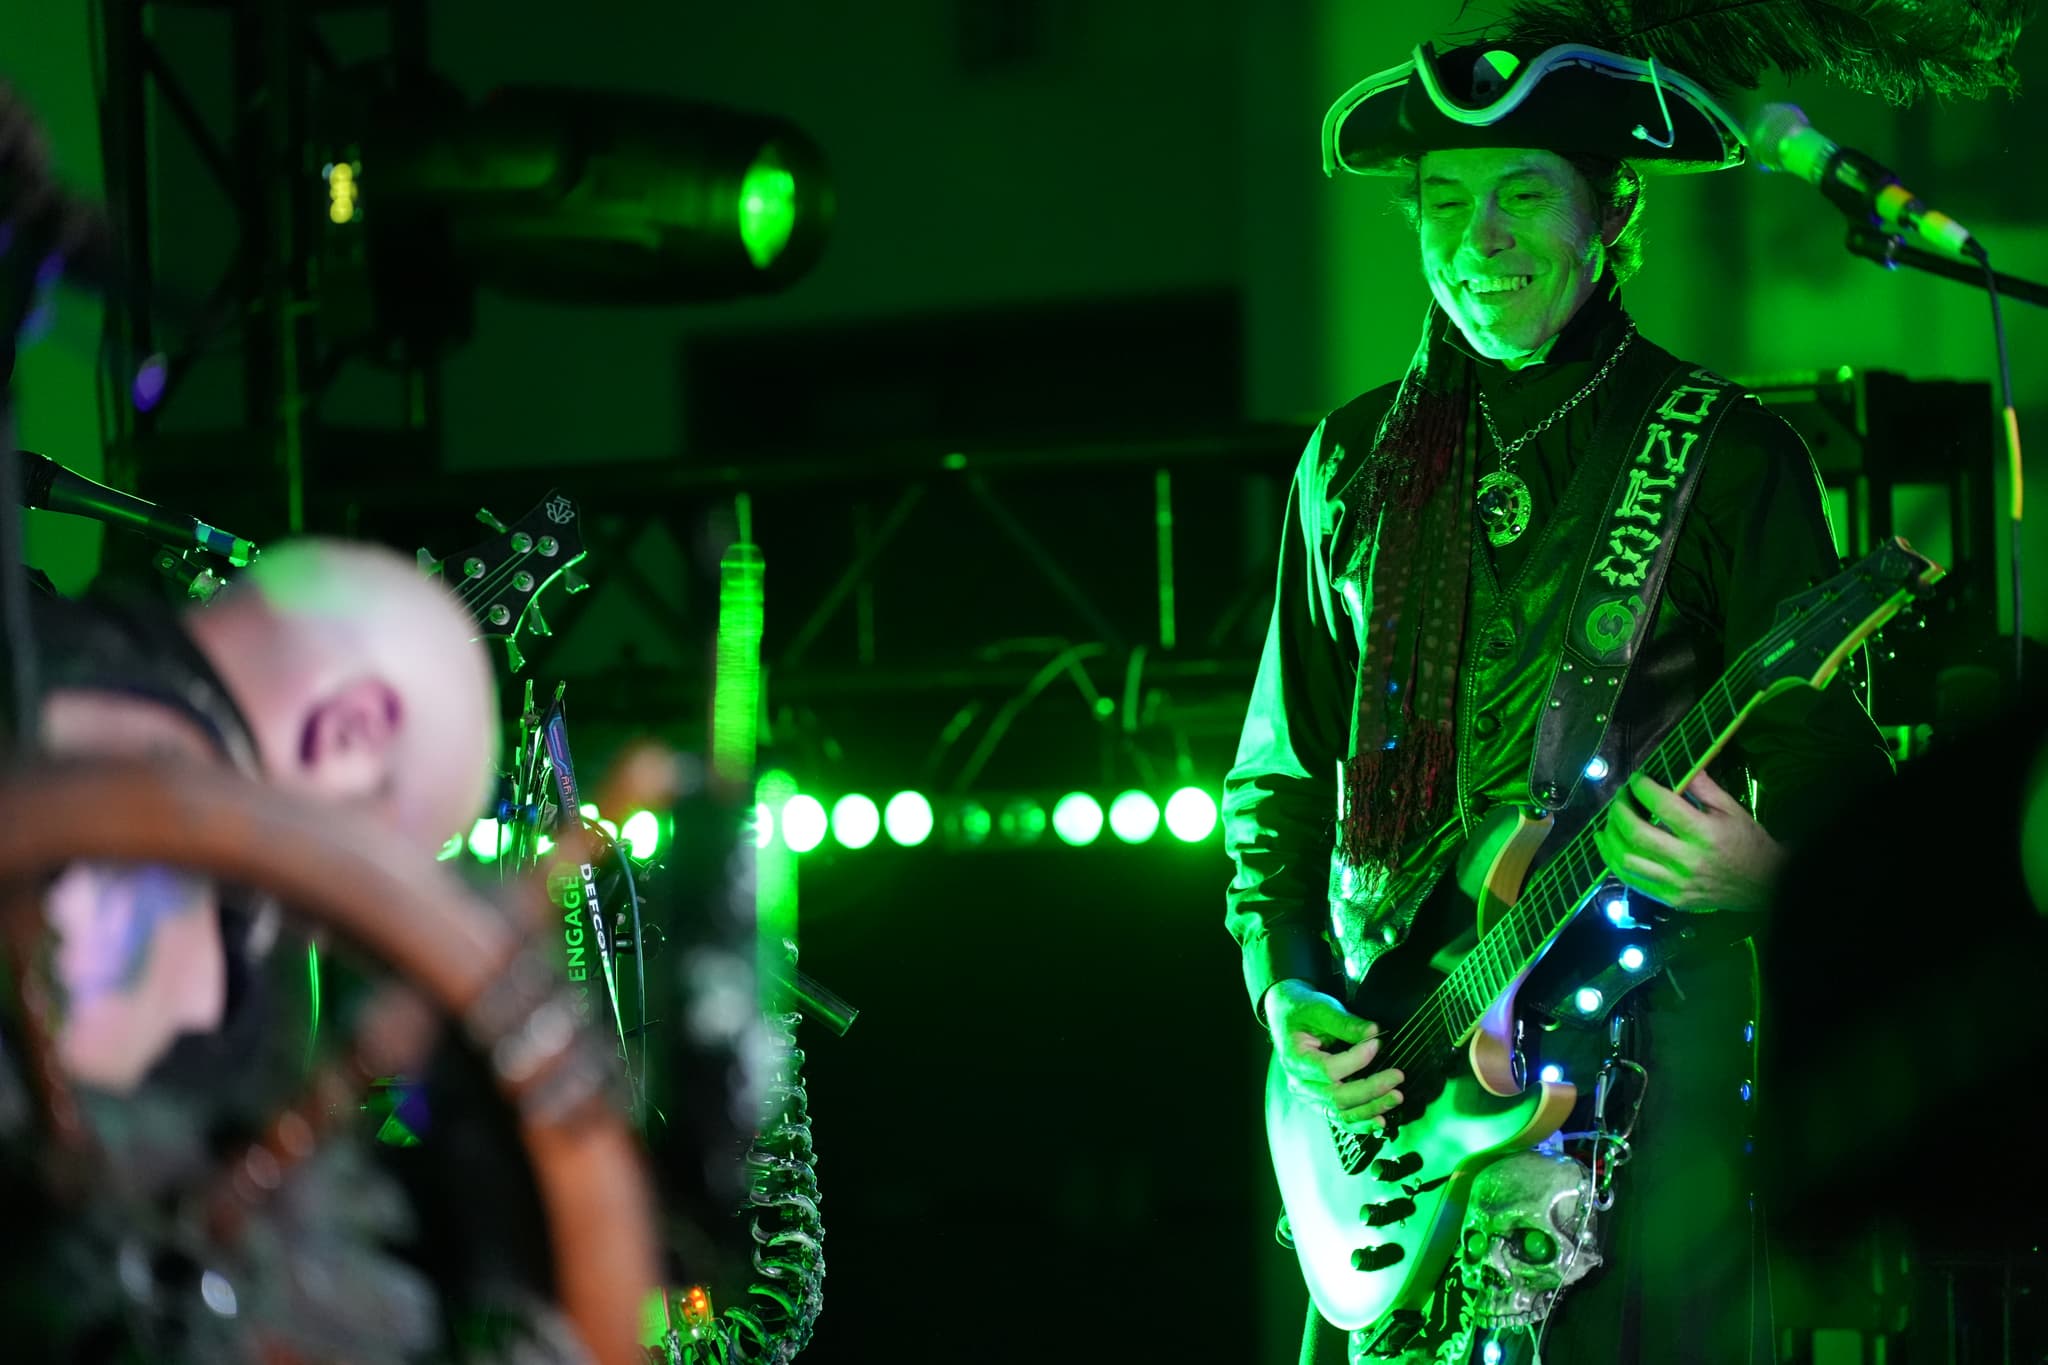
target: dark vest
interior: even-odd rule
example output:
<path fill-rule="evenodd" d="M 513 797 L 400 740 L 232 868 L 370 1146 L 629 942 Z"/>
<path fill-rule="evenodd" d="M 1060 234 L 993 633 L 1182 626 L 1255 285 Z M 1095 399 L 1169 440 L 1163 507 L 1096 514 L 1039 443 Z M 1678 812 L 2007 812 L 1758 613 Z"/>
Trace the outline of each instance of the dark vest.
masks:
<path fill-rule="evenodd" d="M 1538 726 L 1556 691 L 1574 605 L 1585 575 L 1590 540 L 1601 523 L 1619 462 L 1598 452 L 1576 470 L 1539 540 L 1510 582 L 1500 582 L 1487 547 L 1475 538 L 1458 716 L 1460 815 L 1468 826 L 1486 807 L 1509 804 L 1560 810 L 1571 824 L 1583 820 L 1702 694 L 1718 674 L 1722 645 L 1703 623 L 1687 622 L 1659 592 L 1656 619 L 1614 707 L 1590 702 L 1595 715 L 1611 715 L 1595 752 L 1611 775 L 1606 781 L 1584 780 L 1564 800 L 1558 791 L 1535 792 L 1531 786 L 1531 757 Z M 1630 379 L 1649 384 L 1681 364 L 1669 353 L 1641 339 L 1622 367 Z M 1619 411 L 1622 442 L 1637 432 L 1641 411 Z M 1716 401 L 1727 406 L 1744 400 L 1732 385 Z M 1591 684 L 1596 697 L 1614 684 L 1602 678 Z M 1682 524 L 1668 533 L 1686 534 Z"/>

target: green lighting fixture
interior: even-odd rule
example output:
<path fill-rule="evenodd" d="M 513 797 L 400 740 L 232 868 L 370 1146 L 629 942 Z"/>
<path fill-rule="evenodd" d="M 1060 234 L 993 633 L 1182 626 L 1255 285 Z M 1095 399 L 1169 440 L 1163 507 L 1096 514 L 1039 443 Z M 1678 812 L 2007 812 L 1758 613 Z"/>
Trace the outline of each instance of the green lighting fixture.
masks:
<path fill-rule="evenodd" d="M 1109 813 L 1109 822 L 1112 832 L 1125 843 L 1138 844 L 1150 839 L 1157 831 L 1161 818 L 1159 807 L 1152 797 L 1142 791 L 1130 790 L 1119 795 L 1112 803 Z"/>
<path fill-rule="evenodd" d="M 970 801 L 963 804 L 957 812 L 957 826 L 961 839 L 969 845 L 979 845 L 986 841 L 994 826 L 994 817 L 987 807 L 977 802 Z"/>
<path fill-rule="evenodd" d="M 469 835 L 468 846 L 472 855 L 481 862 L 493 862 L 499 855 L 501 844 L 500 823 L 492 817 L 476 821 Z"/>
<path fill-rule="evenodd" d="M 797 180 L 786 165 L 777 146 L 772 143 L 762 149 L 747 170 L 741 185 L 738 206 L 740 239 L 756 269 L 767 270 L 788 245 L 797 222 Z"/>
<path fill-rule="evenodd" d="M 996 828 L 1004 838 L 1022 844 L 1031 844 L 1043 835 L 1047 824 L 1046 812 L 1040 804 L 1027 798 L 1012 802 L 1003 809 L 996 822 Z"/>
<path fill-rule="evenodd" d="M 815 798 L 805 794 L 798 794 L 790 797 L 782 808 L 782 832 L 785 844 L 792 851 L 800 854 L 813 851 L 822 843 L 828 828 L 828 819 L 823 805 Z"/>
<path fill-rule="evenodd" d="M 1173 794 L 1165 807 L 1165 821 L 1170 831 L 1183 842 L 1196 843 L 1208 838 L 1217 825 L 1217 809 L 1214 799 L 1203 789 L 1185 786 Z"/>
<path fill-rule="evenodd" d="M 1061 840 L 1072 846 L 1082 846 L 1092 843 L 1101 833 L 1104 821 L 1102 808 L 1095 798 L 1085 793 L 1075 792 L 1062 797 L 1055 806 L 1052 817 L 1053 828 Z"/>
<path fill-rule="evenodd" d="M 902 791 L 891 797 L 884 810 L 884 825 L 891 839 L 900 846 L 909 847 L 920 845 L 928 839 L 933 830 L 934 818 L 930 801 L 921 794 L 913 791 Z"/>
<path fill-rule="evenodd" d="M 620 836 L 628 845 L 632 858 L 644 862 L 653 859 L 659 851 L 662 833 L 661 821 L 654 811 L 642 809 L 633 813 L 620 828 Z"/>
<path fill-rule="evenodd" d="M 873 842 L 880 830 L 880 813 L 872 799 L 860 794 L 850 794 L 840 798 L 833 806 L 831 816 L 831 828 L 834 838 L 844 847 L 851 850 L 864 849 Z"/>

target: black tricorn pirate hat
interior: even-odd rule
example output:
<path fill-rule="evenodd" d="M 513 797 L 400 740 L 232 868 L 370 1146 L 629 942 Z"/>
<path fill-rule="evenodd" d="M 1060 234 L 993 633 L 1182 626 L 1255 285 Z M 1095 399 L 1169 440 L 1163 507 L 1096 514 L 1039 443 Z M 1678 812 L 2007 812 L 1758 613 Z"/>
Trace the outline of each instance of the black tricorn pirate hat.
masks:
<path fill-rule="evenodd" d="M 2010 58 L 2031 0 L 1558 0 L 1505 0 L 1503 13 L 1480 41 L 1443 50 L 1423 44 L 1407 62 L 1361 81 L 1337 100 L 1324 120 L 1323 153 L 1325 173 L 1398 174 L 1429 149 L 1524 146 L 1625 161 L 1644 173 L 1713 171 L 1741 164 L 1746 149 L 1742 127 L 1719 102 L 1735 90 L 1754 90 L 1768 71 L 1816 75 L 1902 105 L 1926 94 L 1977 96 L 2015 89 L 2018 74 Z"/>
<path fill-rule="evenodd" d="M 1359 82 L 1333 104 L 1323 123 L 1324 173 L 1404 174 L 1424 151 L 1462 148 L 1529 147 L 1628 162 L 1644 173 L 1704 172 L 1738 166 L 1746 155 L 1741 125 L 1696 81 L 1656 63 L 1581 44 L 1544 45 L 1514 41 L 1460 46 L 1440 53 L 1425 42 L 1408 62 Z"/>

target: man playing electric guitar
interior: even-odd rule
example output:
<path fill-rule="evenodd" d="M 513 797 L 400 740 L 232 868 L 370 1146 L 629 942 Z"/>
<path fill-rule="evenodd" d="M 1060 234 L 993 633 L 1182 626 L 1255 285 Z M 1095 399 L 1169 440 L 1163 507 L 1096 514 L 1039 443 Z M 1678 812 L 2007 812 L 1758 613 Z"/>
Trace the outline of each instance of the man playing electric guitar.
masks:
<path fill-rule="evenodd" d="M 1269 634 L 1223 805 L 1227 846 L 1236 865 L 1227 907 L 1250 998 L 1294 1094 L 1364 1140 L 1410 1118 L 1400 1057 L 1383 1055 L 1373 971 L 1383 954 L 1431 956 L 1458 851 L 1491 810 L 1551 811 L 1562 827 L 1600 819 L 1596 845 L 1616 883 L 1523 988 L 1528 1040 L 1512 1061 L 1579 1084 L 1565 1134 L 1634 1127 L 1584 1182 L 1599 1215 L 1597 1237 L 1561 1250 L 1537 1210 L 1497 1210 L 1403 1323 L 1351 1323 L 1350 1359 L 1656 1363 L 1769 1359 L 1769 1307 L 1745 1150 L 1755 1098 L 1752 930 L 1784 850 L 1833 800 L 1889 771 L 1881 740 L 1849 687 L 1788 692 L 1759 707 L 1681 794 L 1634 770 L 1739 653 L 1770 630 L 1778 603 L 1839 569 L 1814 467 L 1798 435 L 1748 394 L 1641 338 L 1618 292 L 1640 262 L 1644 176 L 1740 165 L 1741 134 L 1703 86 L 1620 54 L 1508 42 L 1433 52 L 1353 88 L 1325 121 L 1325 169 L 1399 177 L 1433 302 L 1409 373 L 1330 413 L 1310 441 L 1293 479 Z M 1669 930 L 1624 986 L 1588 993 L 1582 984 L 1616 960 L 1599 931 L 1659 921 Z M 1345 1360 L 1344 1338 L 1311 1306 L 1302 1359 Z M 1595 1073 L 1612 1060 L 1605 1114 L 1595 1120 Z"/>

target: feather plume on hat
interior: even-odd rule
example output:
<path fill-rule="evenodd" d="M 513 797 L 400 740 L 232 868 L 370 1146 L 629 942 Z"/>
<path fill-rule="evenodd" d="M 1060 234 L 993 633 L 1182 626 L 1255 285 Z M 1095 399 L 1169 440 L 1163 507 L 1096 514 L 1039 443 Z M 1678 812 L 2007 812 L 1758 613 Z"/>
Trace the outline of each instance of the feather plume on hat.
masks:
<path fill-rule="evenodd" d="M 1510 0 L 1495 33 L 1512 42 L 1538 44 L 1582 43 L 1657 62 L 1683 72 L 1715 93 L 1756 88 L 1772 68 L 1788 76 L 1812 74 L 1903 106 L 1926 95 L 1979 98 L 1994 92 L 2014 93 L 2019 81 L 2011 56 L 2031 7 L 2028 0 Z"/>

